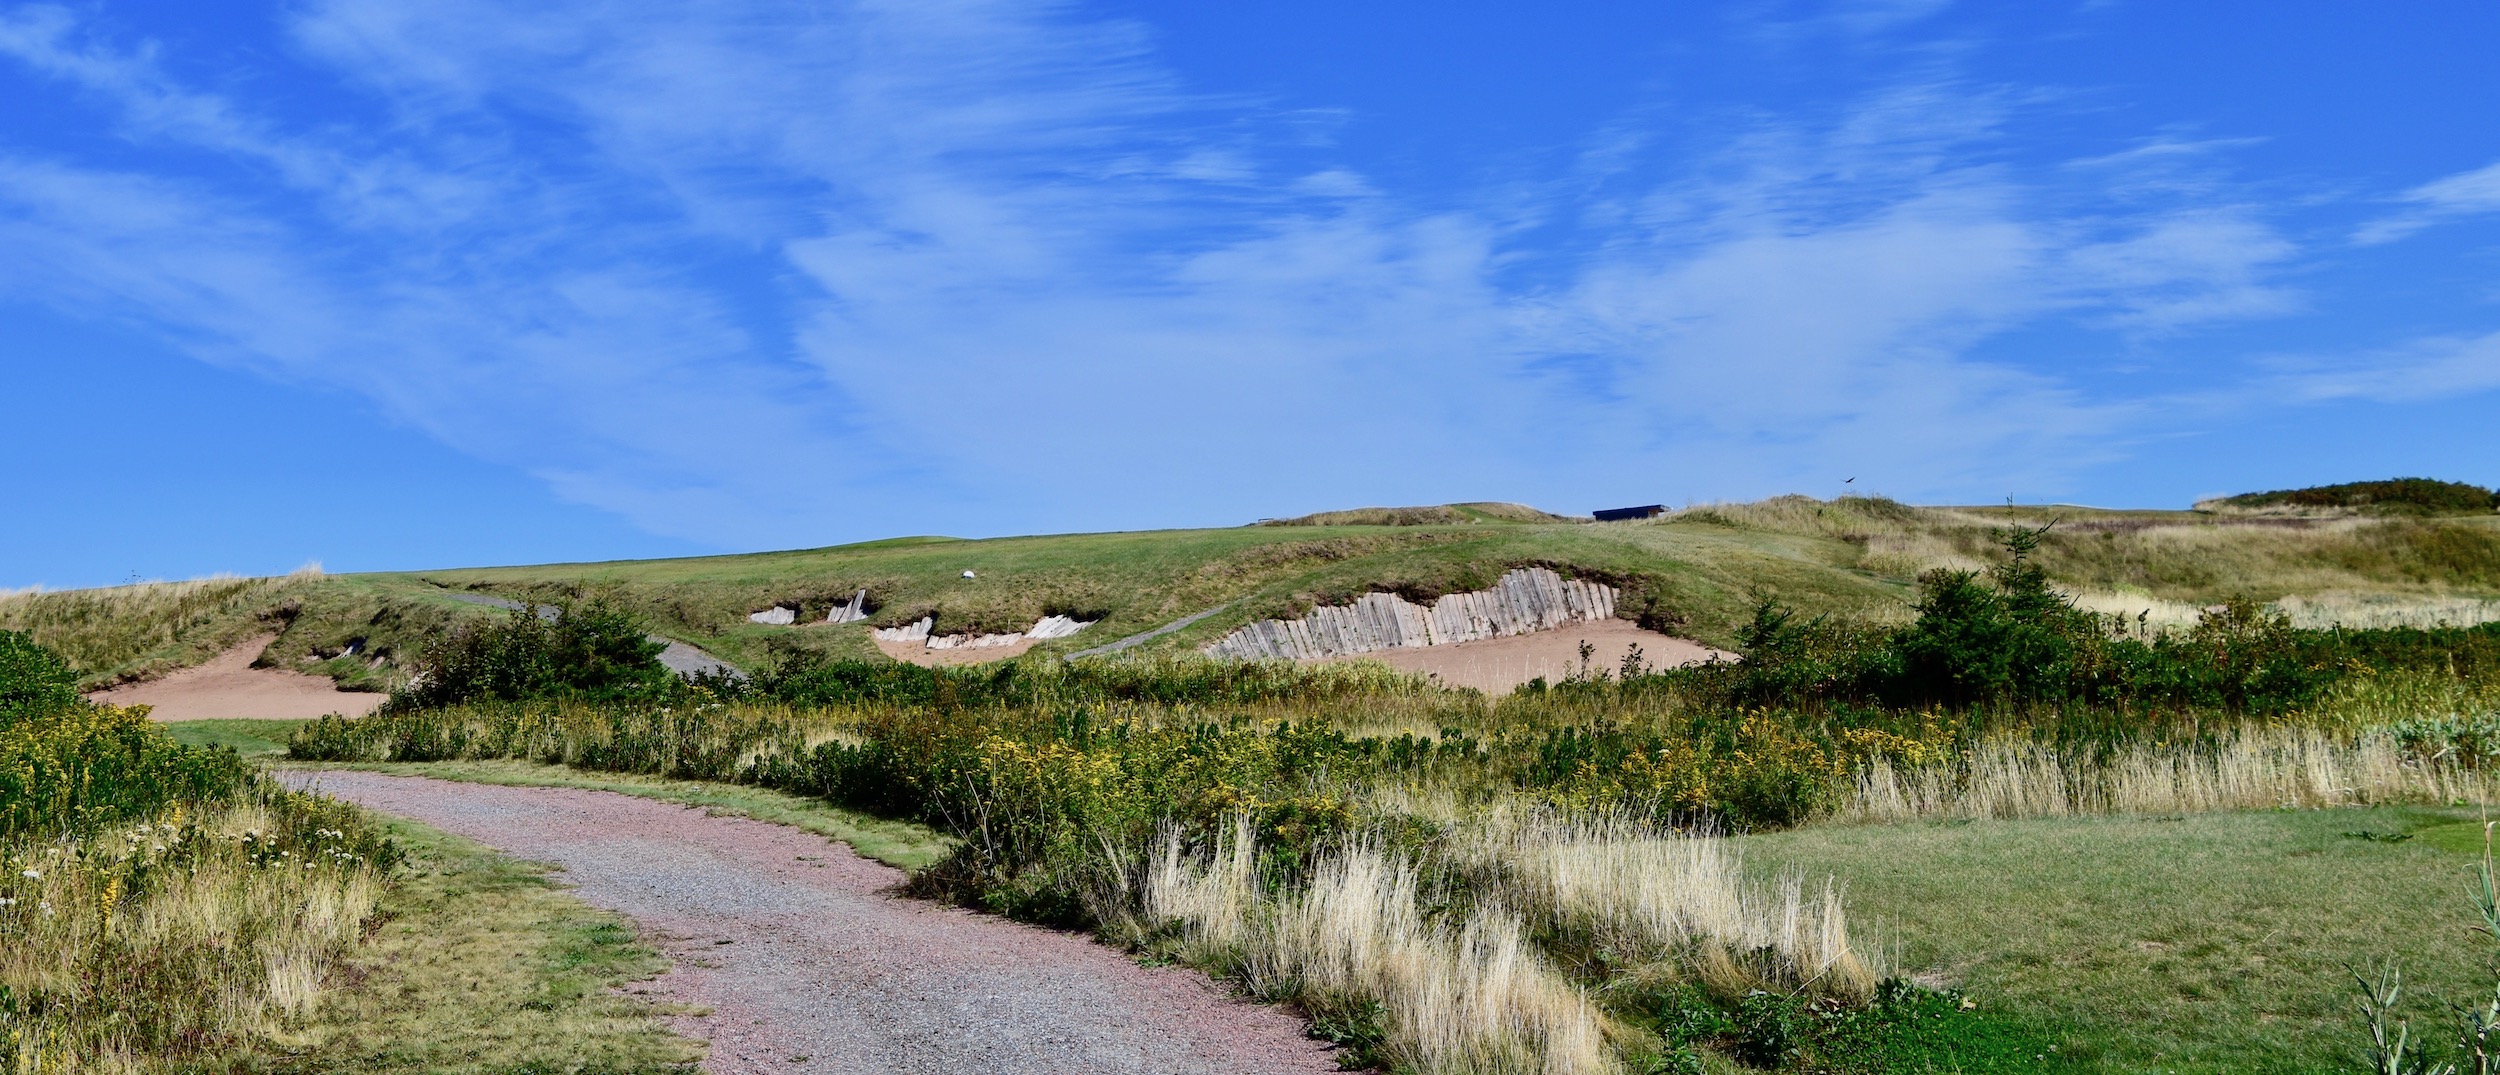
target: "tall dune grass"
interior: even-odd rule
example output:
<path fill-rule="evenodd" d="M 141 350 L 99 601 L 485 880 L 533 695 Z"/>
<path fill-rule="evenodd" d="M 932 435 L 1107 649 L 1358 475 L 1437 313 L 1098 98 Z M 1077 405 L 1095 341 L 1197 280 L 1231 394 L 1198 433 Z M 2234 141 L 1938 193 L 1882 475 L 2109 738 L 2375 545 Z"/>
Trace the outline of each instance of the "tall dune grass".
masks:
<path fill-rule="evenodd" d="M 24 591 L 0 597 L 0 629 L 23 631 L 85 673 L 90 687 L 118 680 L 143 678 L 202 661 L 268 628 L 257 621 L 256 612 L 277 604 L 288 588 L 316 577 L 300 574 L 281 578 L 249 578 L 226 575 L 176 582 L 148 582 L 116 587 L 58 591 Z"/>
<path fill-rule="evenodd" d="M 1768 883 L 1748 872 L 1731 844 L 1715 837 L 1662 831 L 1654 822 L 1622 815 L 1570 816 L 1547 810 L 1522 811 L 1497 807 L 1463 830 L 1458 854 L 1478 867 L 1499 869 L 1517 906 L 1535 909 L 1550 929 L 1584 937 L 1590 946 L 1620 959 L 1663 962 L 1727 996 L 1763 987 L 1864 1002 L 1883 974 L 1881 965 L 1853 942 L 1838 885 L 1829 879 L 1811 888 L 1802 874 L 1783 874 Z"/>
<path fill-rule="evenodd" d="M 1266 889 L 1247 818 L 1208 855 L 1186 854 L 1179 833 L 1168 833 L 1138 885 L 1139 907 L 1126 924 L 1132 939 L 1176 932 L 1171 943 L 1187 961 L 1236 976 L 1258 996 L 1298 1002 L 1327 1021 L 1364 1023 L 1376 1018 L 1377 1043 L 1367 1042 L 1363 1058 L 1418 1072 L 1547 1075 L 1611 1073 L 1622 1069 L 1607 1040 L 1615 1030 L 1597 1006 L 1540 952 L 1522 918 L 1495 899 L 1477 902 L 1464 917 L 1435 912 L 1434 892 L 1415 859 L 1368 840 L 1352 840 L 1326 852 L 1297 887 Z"/>
<path fill-rule="evenodd" d="M 2228 733 L 2212 744 L 2137 742 L 2101 755 L 2024 741 L 1988 741 L 1942 764 L 1900 766 L 1879 757 L 1856 774 L 1854 797 L 1843 807 L 1842 816 L 1870 820 L 2051 817 L 2112 814 L 2158 814 L 2399 802 L 2500 801 L 2500 773 L 2409 753 L 2383 731 L 2351 736 L 2307 728 L 2249 728 Z"/>
<path fill-rule="evenodd" d="M 1247 814 L 1213 847 L 1193 852 L 1180 831 L 1168 829 L 1145 862 L 1123 861 L 1121 888 L 1134 902 L 1098 908 L 1115 935 L 1238 978 L 1261 996 L 1298 1002 L 1328 1024 L 1344 1024 L 1343 1012 L 1376 1012 L 1380 1041 L 1361 1058 L 1416 1072 L 1602 1073 L 1622 1070 L 1616 1043 L 1625 1035 L 1580 983 L 1622 971 L 1575 966 L 1578 957 L 1602 951 L 1608 963 L 1634 965 L 1643 977 L 1688 981 L 1730 999 L 1763 989 L 1860 1003 L 1872 995 L 1883 969 L 1853 942 L 1836 883 L 1810 887 L 1794 872 L 1767 881 L 1748 872 L 1729 841 L 1668 831 L 1629 817 L 1572 817 L 1546 809 L 1500 805 L 1456 815 L 1446 844 L 1421 856 L 1376 837 L 1355 837 L 1327 850 L 1294 887 L 1274 886 L 1275 864 L 1262 858 Z"/>
<path fill-rule="evenodd" d="M 315 1006 L 336 959 L 358 938 L 380 892 L 389 857 L 379 844 L 354 832 L 349 808 L 307 796 L 264 788 L 259 796 L 232 803 L 172 807 L 147 819 L 60 841 L 0 847 L 0 1070 L 10 1075 L 155 1072 L 285 1042 Z"/>

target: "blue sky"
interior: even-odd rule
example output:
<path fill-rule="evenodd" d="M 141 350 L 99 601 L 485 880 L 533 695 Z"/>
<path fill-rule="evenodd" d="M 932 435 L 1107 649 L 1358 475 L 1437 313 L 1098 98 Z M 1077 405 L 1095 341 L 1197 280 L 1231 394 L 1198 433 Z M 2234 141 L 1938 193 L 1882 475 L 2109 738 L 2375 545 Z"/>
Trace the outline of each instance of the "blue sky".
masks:
<path fill-rule="evenodd" d="M 2218 492 L 2408 474 L 2500 483 L 2500 69 L 2500 9 L 2484 3 L 2242 5 L 1861 3 L 1610 4 L 708 3 L 321 0 L 280 4 L 0 5 L 0 332 L 17 479 L 0 536 L 0 585 L 78 585 L 323 563 L 350 570 L 803 547 L 906 533 L 992 534 L 1211 525 L 1341 506 L 1509 498 L 1558 510 L 1863 489 L 1914 500 L 2176 506 Z"/>

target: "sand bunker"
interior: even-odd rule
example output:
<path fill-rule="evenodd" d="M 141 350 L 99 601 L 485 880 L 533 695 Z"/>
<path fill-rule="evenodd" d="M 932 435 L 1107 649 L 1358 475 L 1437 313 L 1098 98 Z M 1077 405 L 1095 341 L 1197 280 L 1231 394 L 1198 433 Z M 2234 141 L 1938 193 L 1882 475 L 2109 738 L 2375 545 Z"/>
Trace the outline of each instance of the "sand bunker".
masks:
<path fill-rule="evenodd" d="M 1590 666 L 1614 673 L 1631 646 L 1640 646 L 1646 666 L 1653 669 L 1701 663 L 1716 657 L 1734 661 L 1736 655 L 1639 627 L 1624 620 L 1598 620 L 1529 634 L 1448 644 L 1392 649 L 1323 658 L 1324 663 L 1372 659 L 1406 671 L 1428 674 L 1444 686 L 1473 688 L 1493 695 L 1505 694 L 1537 678 L 1556 683 L 1580 668 L 1579 644 L 1584 640 L 1594 646 Z"/>
<path fill-rule="evenodd" d="M 1031 649 L 1039 641 L 1018 635 L 984 637 L 1002 637 L 1014 640 L 1006 643 L 978 647 L 934 648 L 919 642 L 898 642 L 878 639 L 875 643 L 879 651 L 896 660 L 932 667 L 970 665 L 1009 659 L 1018 656 Z"/>
<path fill-rule="evenodd" d="M 1095 623 L 1058 615 L 1045 616 L 1022 633 L 933 635 L 934 617 L 927 617 L 903 627 L 872 629 L 871 636 L 879 651 L 894 659 L 927 666 L 976 664 L 1008 659 L 1022 654 L 1040 641 L 1071 636 Z"/>
<path fill-rule="evenodd" d="M 151 718 L 159 722 L 227 718 L 303 719 L 332 714 L 363 717 L 388 697 L 382 693 L 341 691 L 326 677 L 276 669 L 254 668 L 250 665 L 276 636 L 270 635 L 249 640 L 200 665 L 150 681 L 123 685 L 88 695 L 95 702 L 120 706 L 144 704 L 152 707 Z"/>
<path fill-rule="evenodd" d="M 1612 585 L 1566 578 L 1545 567 L 1512 569 L 1488 589 L 1444 595 L 1429 605 L 1414 604 L 1394 593 L 1376 592 L 1363 595 L 1350 605 L 1314 607 L 1304 618 L 1292 620 L 1269 619 L 1251 623 L 1202 648 L 1210 656 L 1246 659 L 1315 659 L 1404 648 L 1451 644 L 1534 633 L 1575 623 L 1611 620 L 1619 595 Z"/>

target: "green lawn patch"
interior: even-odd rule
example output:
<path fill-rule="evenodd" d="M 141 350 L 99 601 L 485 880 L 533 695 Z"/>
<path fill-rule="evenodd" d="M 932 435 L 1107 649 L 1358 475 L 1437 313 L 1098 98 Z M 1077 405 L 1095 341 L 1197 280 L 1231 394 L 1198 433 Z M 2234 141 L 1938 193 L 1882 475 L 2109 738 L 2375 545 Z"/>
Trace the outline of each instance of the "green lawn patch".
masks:
<path fill-rule="evenodd" d="M 291 731 L 305 721 L 272 719 L 216 719 L 165 723 L 158 726 L 174 741 L 193 747 L 228 747 L 247 758 L 284 754 Z"/>
<path fill-rule="evenodd" d="M 2486 849 L 2485 823 L 2482 819 L 2428 825 L 2410 833 L 2427 846 L 2472 855 L 2481 855 Z"/>
<path fill-rule="evenodd" d="M 2061 1054 L 2091 1070 L 2237 1073 L 2342 1071 L 2358 1062 L 2357 996 L 2348 971 L 2392 959 L 2401 966 L 2417 1027 L 2446 1026 L 2446 1002 L 2466 1002 L 2490 987 L 2484 947 L 2469 935 L 2466 849 L 2449 834 L 2470 831 L 2478 853 L 2480 829 L 2461 812 L 2404 807 L 2152 817 L 1819 827 L 1743 838 L 1749 862 L 1762 869 L 1794 868 L 1841 877 L 1860 942 L 1892 951 L 1899 967 L 1960 988 L 1981 1007 L 2031 1024 L 2068 1028 Z M 2355 838 L 2356 833 L 2415 834 L 2412 840 Z"/>
<path fill-rule="evenodd" d="M 549 879 L 544 866 L 503 857 L 475 843 L 408 821 L 386 818 L 382 823 L 408 855 L 399 879 L 382 902 L 379 927 L 333 979 L 352 983 L 327 995 L 303 1036 L 306 1046 L 296 1054 L 270 1059 L 262 1070 L 290 1073 L 350 1071 L 399 1075 L 499 1075 L 526 1072 L 569 1072 L 608 1075 L 690 1075 L 703 1046 L 669 1032 L 657 1019 L 668 1010 L 619 989 L 664 971 L 666 963 L 621 917 L 584 905 Z"/>

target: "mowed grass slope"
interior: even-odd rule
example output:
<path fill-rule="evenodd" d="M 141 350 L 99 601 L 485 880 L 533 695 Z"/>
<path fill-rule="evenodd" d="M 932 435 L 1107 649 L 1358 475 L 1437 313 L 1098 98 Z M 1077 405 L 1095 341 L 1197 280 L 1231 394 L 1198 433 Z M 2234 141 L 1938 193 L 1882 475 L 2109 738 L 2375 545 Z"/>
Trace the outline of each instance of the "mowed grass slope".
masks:
<path fill-rule="evenodd" d="M 1852 922 L 1870 942 L 1896 950 L 1897 965 L 1950 981 L 1993 1010 L 2060 1030 L 2063 1052 L 2086 1071 L 2206 1073 L 2335 1071 L 2360 1057 L 2353 970 L 2373 974 L 2390 959 L 2403 971 L 2408 1013 L 2425 1033 L 2441 1034 L 2451 1021 L 2448 1005 L 2489 999 L 2489 943 L 2474 935 L 2466 883 L 2481 848 L 2481 823 L 2460 810 L 2382 807 L 2137 817 L 1818 826 L 1741 838 L 1749 864 L 1760 871 L 1789 868 L 1845 878 Z"/>
<path fill-rule="evenodd" d="M 1496 523 L 1425 526 L 1268 527 L 951 541 L 907 541 L 796 552 L 656 561 L 425 573 L 424 582 L 544 601 L 607 596 L 669 630 L 713 641 L 725 656 L 753 658 L 776 640 L 816 648 L 843 628 L 770 628 L 745 623 L 746 614 L 775 603 L 795 604 L 806 621 L 863 587 L 871 592 L 876 624 L 900 624 L 934 614 L 939 632 L 1020 630 L 1046 614 L 1102 619 L 1101 624 L 1052 648 L 1066 651 L 1096 645 L 1229 602 L 1224 612 L 1158 643 L 1158 648 L 1187 648 L 1257 618 L 1300 614 L 1316 603 L 1342 602 L 1372 590 L 1396 590 L 1418 599 L 1491 585 L 1506 568 L 1542 563 L 1614 582 L 1632 594 L 1629 611 L 1658 625 L 1724 641 L 1761 590 L 1819 612 L 1847 613 L 1900 603 L 1907 580 L 1880 578 L 1851 568 L 1855 547 L 1832 538 L 1707 527 Z"/>
<path fill-rule="evenodd" d="M 1811 615 L 1903 620 L 1917 574 L 1933 567 L 1977 567 L 1995 560 L 1997 530 L 2054 523 L 2039 556 L 2059 585 L 2111 609 L 2161 605 L 2172 620 L 2230 596 L 2314 598 L 2311 608 L 2474 618 L 2500 612 L 2500 518 L 2283 518 L 2077 508 L 1918 508 L 1883 500 L 1785 497 L 1753 504 L 1705 506 L 1638 523 L 1541 522 L 1535 514 L 1470 506 L 1329 513 L 1316 519 L 1433 520 L 1419 525 L 1293 525 L 984 539 L 903 538 L 808 550 L 673 559 L 168 584 L 0 597 L 0 627 L 23 629 L 72 657 L 94 685 L 163 673 L 260 633 L 281 632 L 262 663 L 330 675 L 349 687 L 386 688 L 428 641 L 494 609 L 456 599 L 462 594 L 554 603 L 604 599 L 628 609 L 654 629 L 751 667 L 783 648 L 873 659 L 865 625 L 807 626 L 861 588 L 870 591 L 874 626 L 934 616 L 939 633 L 1019 631 L 1046 614 L 1102 621 L 1040 652 L 1075 652 L 1221 605 L 1222 613 L 1150 644 L 1148 650 L 1190 650 L 1248 622 L 1388 589 L 1418 600 L 1489 585 L 1507 569 L 1537 563 L 1622 586 L 1625 617 L 1724 647 L 1758 600 L 1769 596 Z M 778 603 L 798 608 L 801 627 L 757 626 L 746 615 Z"/>

